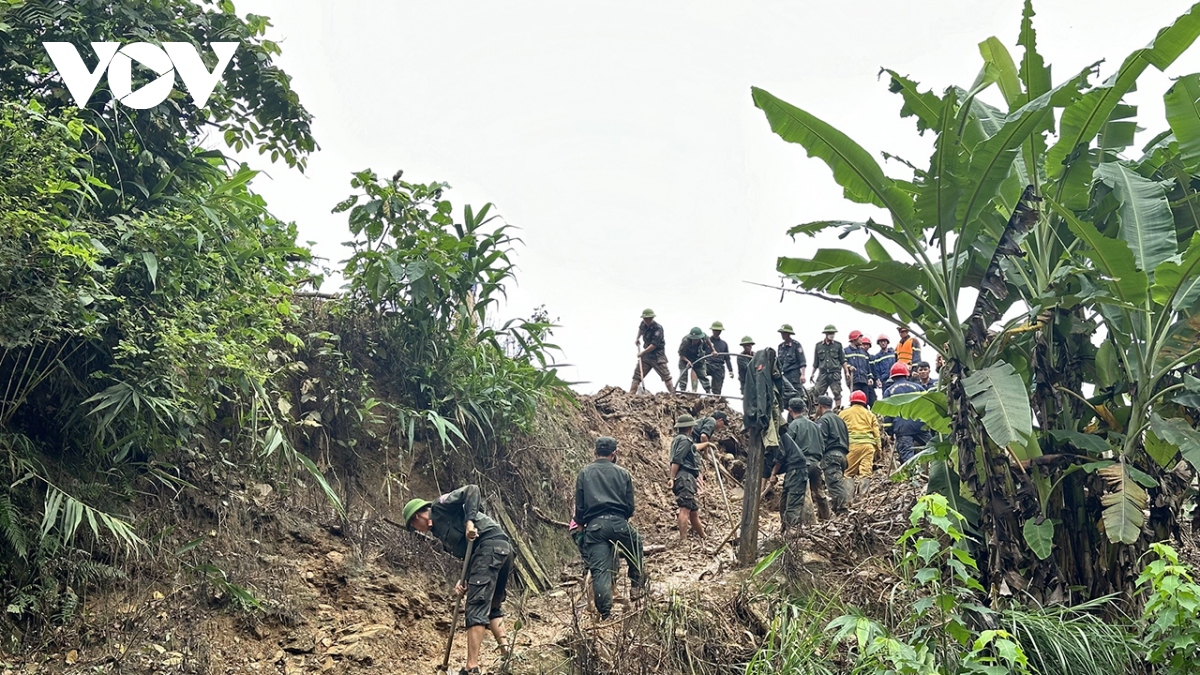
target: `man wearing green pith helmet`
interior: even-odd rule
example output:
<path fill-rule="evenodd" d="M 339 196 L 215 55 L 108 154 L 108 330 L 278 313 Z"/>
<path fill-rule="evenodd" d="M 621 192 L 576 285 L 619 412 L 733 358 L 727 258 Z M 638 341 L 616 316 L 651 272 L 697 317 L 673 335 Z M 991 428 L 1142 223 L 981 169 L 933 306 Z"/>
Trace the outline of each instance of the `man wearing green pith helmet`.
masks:
<path fill-rule="evenodd" d="M 721 321 L 714 321 L 711 326 L 711 335 L 709 339 L 715 353 L 705 360 L 707 371 L 712 381 L 712 394 L 722 394 L 726 370 L 731 378 L 734 372 L 728 345 L 721 337 L 724 327 Z"/>
<path fill-rule="evenodd" d="M 814 365 L 816 372 L 814 387 L 814 394 L 819 397 L 831 390 L 833 398 L 839 408 L 841 405 L 842 377 L 850 372 L 847 364 L 845 351 L 841 343 L 833 339 L 837 331 L 836 327 L 831 324 L 825 327 L 823 340 L 816 344 L 814 351 Z"/>
<path fill-rule="evenodd" d="M 481 511 L 481 494 L 478 485 L 468 485 L 438 497 L 436 502 L 413 498 L 404 506 L 403 515 L 407 529 L 430 534 L 439 540 L 446 551 L 461 559 L 467 558 L 468 541 L 474 542 L 467 566 L 466 585 L 460 580 L 455 590 L 460 595 L 466 594 L 467 662 L 458 675 L 476 675 L 480 674 L 479 657 L 485 632 L 490 630 L 501 648 L 506 646 L 502 606 L 506 596 L 506 585 L 513 566 L 512 544 L 499 524 Z"/>
<path fill-rule="evenodd" d="M 709 357 L 714 351 L 713 347 L 707 336 L 699 327 L 693 327 L 680 343 L 679 352 L 681 372 L 675 388 L 681 390 L 685 389 L 688 370 L 694 373 L 706 393 L 711 392 L 711 385 L 708 377 L 706 362 L 714 357 Z"/>
<path fill-rule="evenodd" d="M 669 369 L 665 346 L 665 340 L 663 327 L 655 321 L 655 312 L 647 307 L 642 313 L 642 320 L 639 326 L 638 336 L 634 343 L 639 347 L 638 363 L 635 367 L 630 393 L 635 394 L 645 375 L 652 371 L 656 372 L 663 380 L 669 393 L 674 393 L 674 386 Z"/>

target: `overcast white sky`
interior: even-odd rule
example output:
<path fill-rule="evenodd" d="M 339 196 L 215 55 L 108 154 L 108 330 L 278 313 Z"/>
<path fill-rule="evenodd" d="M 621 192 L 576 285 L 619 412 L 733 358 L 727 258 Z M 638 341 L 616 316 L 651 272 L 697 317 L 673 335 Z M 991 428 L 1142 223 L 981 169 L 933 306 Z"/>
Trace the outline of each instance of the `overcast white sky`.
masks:
<path fill-rule="evenodd" d="M 951 84 L 969 86 L 980 68 L 977 43 L 995 34 L 1021 59 L 1016 40 L 1022 3 L 1015 0 L 865 0 L 843 3 L 762 1 L 456 2 L 241 0 L 237 10 L 270 16 L 284 52 L 281 62 L 310 112 L 320 147 L 304 174 L 254 161 L 269 174 L 254 182 L 279 217 L 298 222 L 301 236 L 335 264 L 345 257 L 346 218 L 329 210 L 349 193 L 350 172 L 370 167 L 386 177 L 403 168 L 406 181 L 448 181 L 455 206 L 493 202 L 506 221 L 521 228 L 518 286 L 509 291 L 508 315 L 526 314 L 543 303 L 562 325 L 554 336 L 564 350 L 564 376 L 589 393 L 609 383 L 627 387 L 635 364 L 633 342 L 641 310 L 652 306 L 664 325 L 674 373 L 674 350 L 686 330 L 723 320 L 731 343 L 750 333 L 762 347 L 778 344 L 778 324 L 790 321 L 809 354 L 825 323 L 836 323 L 841 341 L 851 329 L 896 334 L 884 321 L 817 300 L 745 285 L 744 280 L 774 283 L 776 256 L 808 256 L 819 246 L 857 246 L 857 240 L 789 240 L 785 230 L 798 223 L 834 218 L 859 219 L 878 213 L 844 201 L 826 166 L 773 134 L 749 95 L 756 85 L 832 123 L 873 153 L 888 151 L 925 165 L 930 147 L 898 113 L 901 102 L 876 75 L 885 65 L 939 92 Z M 1044 0 L 1035 4 L 1040 52 L 1053 67 L 1054 83 L 1105 57 L 1103 77 L 1188 7 L 1188 1 Z M 1172 77 L 1200 70 L 1199 46 L 1181 58 L 1165 76 L 1150 68 L 1137 95 L 1144 140 L 1165 127 L 1161 99 Z M 884 171 L 908 178 L 904 168 L 891 161 Z"/>

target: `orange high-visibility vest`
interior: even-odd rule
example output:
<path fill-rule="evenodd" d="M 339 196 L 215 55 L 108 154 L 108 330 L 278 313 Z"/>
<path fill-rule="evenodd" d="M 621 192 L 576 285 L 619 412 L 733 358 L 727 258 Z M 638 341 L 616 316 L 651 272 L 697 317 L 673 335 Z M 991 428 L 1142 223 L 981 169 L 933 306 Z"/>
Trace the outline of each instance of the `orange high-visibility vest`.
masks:
<path fill-rule="evenodd" d="M 914 339 L 910 336 L 909 338 L 900 341 L 897 345 L 895 352 L 897 362 L 902 362 L 911 366 L 913 357 L 913 351 Z"/>

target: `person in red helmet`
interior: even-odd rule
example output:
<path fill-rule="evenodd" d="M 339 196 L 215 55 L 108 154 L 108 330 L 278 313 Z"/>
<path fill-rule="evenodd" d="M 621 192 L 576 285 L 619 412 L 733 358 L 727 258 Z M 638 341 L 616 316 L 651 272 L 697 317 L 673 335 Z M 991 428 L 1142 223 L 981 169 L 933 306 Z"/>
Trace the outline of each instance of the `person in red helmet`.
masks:
<path fill-rule="evenodd" d="M 849 434 L 849 451 L 847 459 L 847 468 L 844 475 L 854 483 L 855 494 L 864 492 L 871 473 L 875 455 L 881 445 L 881 431 L 877 417 L 869 409 L 867 393 L 856 389 L 850 396 L 850 407 L 841 411 L 839 415 L 846 424 Z"/>
<path fill-rule="evenodd" d="M 861 331 L 856 330 L 851 332 L 849 345 L 845 349 L 846 361 L 850 374 L 851 391 L 860 391 L 867 395 L 868 399 L 872 399 L 874 394 L 872 382 L 873 378 L 868 348 L 864 348 L 862 344 L 862 335 Z"/>
<path fill-rule="evenodd" d="M 884 417 L 884 425 L 895 441 L 894 446 L 901 462 L 908 462 L 916 453 L 916 449 L 928 443 L 930 435 L 922 422 L 901 417 Z M 906 363 L 897 362 L 890 369 L 892 383 L 884 393 L 884 399 L 901 394 L 925 392 L 925 388 L 916 382 L 909 380 L 910 369 Z"/>

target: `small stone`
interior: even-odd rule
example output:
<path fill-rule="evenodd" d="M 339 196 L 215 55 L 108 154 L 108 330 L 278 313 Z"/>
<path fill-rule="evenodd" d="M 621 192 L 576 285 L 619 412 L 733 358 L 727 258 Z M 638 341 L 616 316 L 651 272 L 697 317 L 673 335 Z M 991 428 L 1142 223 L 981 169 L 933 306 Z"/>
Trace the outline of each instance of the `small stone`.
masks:
<path fill-rule="evenodd" d="M 65 663 L 68 665 L 74 665 L 78 660 L 78 651 L 74 649 L 68 651 L 65 657 Z"/>
<path fill-rule="evenodd" d="M 326 554 L 326 558 L 332 563 L 339 566 L 343 564 L 345 556 L 341 553 L 337 551 L 331 551 Z"/>

